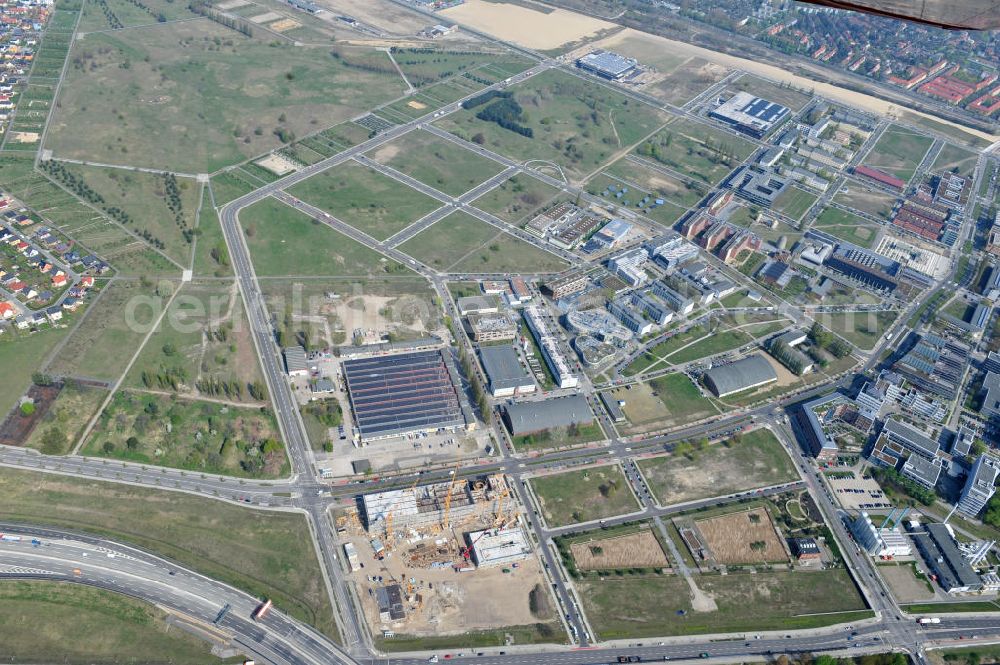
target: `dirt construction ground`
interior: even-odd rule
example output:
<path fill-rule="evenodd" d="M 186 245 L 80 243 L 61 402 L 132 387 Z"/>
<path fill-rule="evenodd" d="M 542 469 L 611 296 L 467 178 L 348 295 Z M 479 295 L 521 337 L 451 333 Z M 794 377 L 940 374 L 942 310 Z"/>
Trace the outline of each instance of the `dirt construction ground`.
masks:
<path fill-rule="evenodd" d="M 478 569 L 467 572 L 455 572 L 452 567 L 436 568 L 416 568 L 404 564 L 405 553 L 412 546 L 401 542 L 397 550 L 381 561 L 375 560 L 368 538 L 363 534 L 352 534 L 349 540 L 353 542 L 364 567 L 351 576 L 357 584 L 365 614 L 374 632 L 391 629 L 398 633 L 422 636 L 451 634 L 509 626 L 533 624 L 541 620 L 530 613 L 529 593 L 537 583 L 547 589 L 537 557 L 533 556 L 519 561 L 516 569 L 507 567 L 511 572 L 503 573 L 501 567 Z M 404 600 L 407 616 L 403 621 L 383 623 L 379 617 L 373 588 L 392 583 L 393 579 L 400 582 L 405 595 L 408 580 L 413 580 L 415 594 L 422 596 L 422 604 L 416 609 Z M 453 550 L 455 563 L 462 561 L 457 540 L 453 537 L 448 546 Z M 367 576 L 383 576 L 383 582 L 368 582 Z M 434 539 L 422 541 L 433 546 Z"/>
<path fill-rule="evenodd" d="M 695 522 L 704 542 L 710 550 L 716 562 L 724 564 L 740 564 L 785 561 L 789 558 L 766 509 L 759 508 L 748 511 L 742 511 Z"/>
<path fill-rule="evenodd" d="M 659 543 L 651 531 L 645 530 L 640 532 L 617 537 L 571 544 L 570 549 L 577 567 L 582 570 L 619 569 L 638 567 L 667 567 L 669 563 Z"/>
<path fill-rule="evenodd" d="M 504 41 L 509 41 L 528 48 L 543 49 L 554 49 L 566 44 L 592 36 L 600 31 L 615 28 L 614 24 L 562 9 L 555 9 L 547 13 L 531 9 L 525 6 L 480 0 L 467 0 L 463 4 L 438 12 L 443 16 L 468 25 Z"/>

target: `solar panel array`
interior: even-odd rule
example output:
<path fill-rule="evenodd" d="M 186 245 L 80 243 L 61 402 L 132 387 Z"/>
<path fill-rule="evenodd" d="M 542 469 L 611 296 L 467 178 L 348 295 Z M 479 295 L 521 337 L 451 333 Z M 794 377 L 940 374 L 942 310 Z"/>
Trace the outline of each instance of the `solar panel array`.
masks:
<path fill-rule="evenodd" d="M 423 351 L 404 354 L 348 360 L 342 364 L 357 425 L 363 439 L 381 438 L 415 432 L 462 426 L 464 421 L 457 393 L 443 355 L 441 351 Z"/>

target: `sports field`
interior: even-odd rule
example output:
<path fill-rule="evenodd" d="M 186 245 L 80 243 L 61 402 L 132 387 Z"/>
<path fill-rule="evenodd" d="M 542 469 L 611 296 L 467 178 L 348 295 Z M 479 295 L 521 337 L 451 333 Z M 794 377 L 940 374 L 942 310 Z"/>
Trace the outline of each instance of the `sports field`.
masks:
<path fill-rule="evenodd" d="M 401 245 L 397 249 L 442 272 L 471 273 L 521 272 L 558 272 L 566 267 L 566 263 L 560 258 L 515 237 L 462 211 L 455 211 Z"/>
<path fill-rule="evenodd" d="M 847 572 L 840 568 L 820 571 L 801 572 L 775 571 L 756 574 L 699 575 L 696 580 L 698 587 L 715 601 L 718 610 L 699 613 L 692 608 L 689 587 L 683 577 L 672 575 L 649 575 L 580 580 L 576 582 L 589 622 L 602 640 L 713 633 L 805 629 L 859 620 L 871 616 Z"/>
<path fill-rule="evenodd" d="M 927 152 L 933 142 L 931 138 L 901 126 L 895 125 L 885 131 L 877 143 L 863 161 L 864 165 L 889 172 L 906 182 L 912 178 L 917 167 Z"/>
<path fill-rule="evenodd" d="M 639 462 L 640 469 L 661 505 L 670 505 L 710 497 L 727 495 L 746 490 L 795 480 L 797 476 L 791 460 L 775 436 L 768 429 L 759 429 L 700 451 L 690 451 L 688 456 L 677 454 L 644 459 Z"/>
<path fill-rule="evenodd" d="M 368 167 L 351 161 L 326 170 L 299 183 L 289 189 L 289 193 L 329 213 L 342 221 L 379 240 L 385 240 L 440 206 L 438 201 Z"/>
<path fill-rule="evenodd" d="M 245 233 L 257 274 L 263 276 L 321 275 L 328 276 L 364 276 L 406 270 L 400 264 L 383 256 L 334 229 L 275 199 L 267 198 L 240 211 L 240 221 Z"/>
<path fill-rule="evenodd" d="M 547 526 L 554 527 L 606 518 L 638 510 L 639 506 L 620 467 L 616 464 L 532 478 L 530 484 L 539 501 Z"/>
<path fill-rule="evenodd" d="M 371 151 L 368 156 L 446 194 L 457 197 L 502 171 L 504 167 L 498 163 L 428 132 L 417 129 Z"/>
<path fill-rule="evenodd" d="M 168 169 L 188 173 L 210 172 L 273 148 L 294 137 L 315 132 L 401 94 L 405 86 L 395 70 L 382 73 L 350 68 L 332 58 L 328 47 L 273 47 L 266 34 L 251 39 L 204 18 L 112 32 L 94 33 L 74 42 L 67 77 L 63 84 L 45 145 L 59 156 Z"/>
<path fill-rule="evenodd" d="M 520 160 L 546 160 L 559 165 L 571 180 L 579 181 L 657 129 L 666 117 L 655 109 L 630 100 L 623 95 L 592 82 L 553 70 L 533 77 L 508 89 L 521 109 L 519 124 L 532 133 L 529 137 L 490 121 L 480 119 L 476 116 L 499 102 L 494 101 L 466 110 L 462 110 L 438 122 L 441 127 L 507 156 Z"/>

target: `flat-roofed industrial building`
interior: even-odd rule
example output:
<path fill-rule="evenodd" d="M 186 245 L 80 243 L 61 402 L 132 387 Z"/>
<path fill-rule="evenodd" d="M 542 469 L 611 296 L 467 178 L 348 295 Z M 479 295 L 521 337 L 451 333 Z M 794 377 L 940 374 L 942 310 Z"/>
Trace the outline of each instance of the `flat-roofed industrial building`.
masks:
<path fill-rule="evenodd" d="M 511 345 L 481 347 L 478 352 L 489 384 L 490 393 L 495 397 L 502 397 L 534 392 L 536 388 L 536 384 L 530 374 L 522 365 L 516 350 Z"/>
<path fill-rule="evenodd" d="M 419 432 L 431 432 L 443 429 L 450 430 L 474 426 L 475 421 L 470 408 L 456 387 L 458 380 L 457 371 L 444 350 L 434 350 L 347 360 L 343 364 L 343 371 L 358 432 L 363 442 Z"/>

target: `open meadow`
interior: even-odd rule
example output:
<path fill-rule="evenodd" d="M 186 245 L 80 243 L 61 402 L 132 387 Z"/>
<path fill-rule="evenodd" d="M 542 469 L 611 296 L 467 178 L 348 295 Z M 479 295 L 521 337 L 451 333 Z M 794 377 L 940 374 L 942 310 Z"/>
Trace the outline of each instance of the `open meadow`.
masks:
<path fill-rule="evenodd" d="M 529 482 L 539 501 L 547 526 L 554 527 L 611 517 L 640 509 L 638 504 L 619 465 L 608 465 L 549 475 L 535 477 Z"/>

